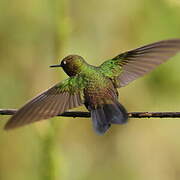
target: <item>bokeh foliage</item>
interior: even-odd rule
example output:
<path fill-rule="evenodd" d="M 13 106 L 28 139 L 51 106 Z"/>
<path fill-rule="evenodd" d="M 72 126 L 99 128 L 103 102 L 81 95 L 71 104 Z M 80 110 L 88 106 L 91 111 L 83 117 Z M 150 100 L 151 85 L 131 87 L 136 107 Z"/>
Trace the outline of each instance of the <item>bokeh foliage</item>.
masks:
<path fill-rule="evenodd" d="M 59 62 L 61 58 L 69 54 L 80 54 L 90 63 L 98 65 L 107 59 L 115 56 L 121 52 L 148 43 L 169 38 L 180 37 L 180 5 L 179 0 L 128 0 L 124 1 L 114 0 L 93 0 L 89 1 L 79 0 L 34 0 L 28 1 L 18 0 L 14 1 L 6 0 L 0 0 L 0 81 L 1 85 L 0 92 L 0 108 L 18 108 L 26 101 L 53 84 L 67 77 L 61 70 L 53 70 L 48 68 L 49 65 Z M 47 121 L 43 121 L 9 132 L 3 131 L 3 126 L 9 117 L 1 116 L 0 155 L 0 180 L 32 180 L 84 180 L 115 179 L 138 180 L 178 180 L 180 175 L 180 145 L 179 141 L 180 131 L 180 120 L 169 119 L 165 120 L 139 120 L 131 119 L 127 125 L 119 126 L 113 126 L 109 132 L 103 136 L 94 134 L 90 119 L 56 118 Z M 129 111 L 180 111 L 179 99 L 180 81 L 179 71 L 180 63 L 180 54 L 170 61 L 162 65 L 149 75 L 134 82 L 128 86 L 120 89 L 120 99 Z M 82 106 L 79 110 L 86 110 Z"/>

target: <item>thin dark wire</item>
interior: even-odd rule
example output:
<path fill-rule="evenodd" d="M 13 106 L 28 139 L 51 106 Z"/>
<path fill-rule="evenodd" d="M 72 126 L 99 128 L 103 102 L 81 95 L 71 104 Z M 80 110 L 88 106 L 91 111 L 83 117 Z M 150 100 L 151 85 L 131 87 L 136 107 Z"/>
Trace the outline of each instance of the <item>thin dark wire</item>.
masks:
<path fill-rule="evenodd" d="M 180 118 L 180 112 L 129 112 L 128 114 L 129 118 Z M 73 118 L 79 117 L 84 118 L 88 118 L 90 117 L 90 113 L 89 112 L 73 111 L 67 111 L 69 112 L 65 112 L 62 114 L 57 115 L 57 116 L 70 117 L 75 117 Z M 14 115 L 17 111 L 16 109 L 0 109 L 0 115 Z"/>

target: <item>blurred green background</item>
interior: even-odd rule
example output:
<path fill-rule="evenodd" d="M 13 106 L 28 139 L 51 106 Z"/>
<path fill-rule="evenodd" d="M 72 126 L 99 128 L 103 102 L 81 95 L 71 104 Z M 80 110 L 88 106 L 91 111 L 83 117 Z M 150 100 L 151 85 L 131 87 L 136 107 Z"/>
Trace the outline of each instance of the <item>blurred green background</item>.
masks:
<path fill-rule="evenodd" d="M 180 37 L 180 0 L 110 0 L 93 0 L 89 1 L 81 0 L 34 0 L 28 1 L 18 0 L 14 1 L 8 0 L 0 0 L 0 7 L 0 108 L 17 108 L 37 94 L 67 77 L 62 70 L 50 69 L 49 65 L 58 63 L 63 57 L 69 54 L 78 54 L 82 56 L 90 63 L 98 65 L 105 60 L 115 56 L 124 51 L 159 40 L 171 38 Z M 180 119 L 130 119 L 128 124 L 121 126 L 114 126 L 103 136 L 99 136 L 93 132 L 91 121 L 87 119 L 59 118 L 39 122 L 13 131 L 5 132 L 3 128 L 9 116 L 0 116 L 0 180 L 107 180 L 111 179 L 116 180 L 122 179 L 127 180 L 179 180 L 180 174 Z M 150 74 L 134 82 L 120 90 L 120 100 L 129 111 L 180 111 L 180 77 L 179 73 L 180 61 L 180 54 L 162 65 Z M 86 110 L 82 106 L 79 110 Z"/>

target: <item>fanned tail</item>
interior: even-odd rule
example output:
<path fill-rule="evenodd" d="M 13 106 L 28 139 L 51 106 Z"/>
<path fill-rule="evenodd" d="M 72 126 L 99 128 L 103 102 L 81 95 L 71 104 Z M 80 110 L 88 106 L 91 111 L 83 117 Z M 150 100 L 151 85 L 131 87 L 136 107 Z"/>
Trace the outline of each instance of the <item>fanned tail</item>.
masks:
<path fill-rule="evenodd" d="M 128 115 L 126 110 L 119 102 L 115 102 L 112 104 L 104 104 L 97 108 L 98 109 L 91 110 L 91 115 L 93 123 L 94 128 L 97 133 L 99 134 L 103 134 L 108 130 L 112 123 L 113 124 L 121 124 L 126 123 L 128 119 Z"/>

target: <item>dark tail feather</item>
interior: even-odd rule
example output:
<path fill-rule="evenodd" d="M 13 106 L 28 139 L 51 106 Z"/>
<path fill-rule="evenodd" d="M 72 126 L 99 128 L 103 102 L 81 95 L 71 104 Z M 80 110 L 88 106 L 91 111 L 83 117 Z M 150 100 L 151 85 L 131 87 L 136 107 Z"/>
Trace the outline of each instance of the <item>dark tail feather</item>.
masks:
<path fill-rule="evenodd" d="M 93 123 L 94 128 L 97 133 L 99 134 L 103 134 L 107 131 L 111 124 L 110 123 L 110 122 L 105 113 L 103 107 L 100 107 L 100 108 L 93 110 L 91 110 L 91 115 Z"/>
<path fill-rule="evenodd" d="M 98 108 L 94 110 L 91 110 L 91 115 L 93 123 L 94 128 L 97 133 L 100 134 L 104 134 L 108 129 L 111 125 L 112 124 L 121 124 L 126 123 L 128 119 L 128 115 L 126 110 L 125 109 L 119 102 L 115 102 L 114 104 L 105 104 Z"/>

